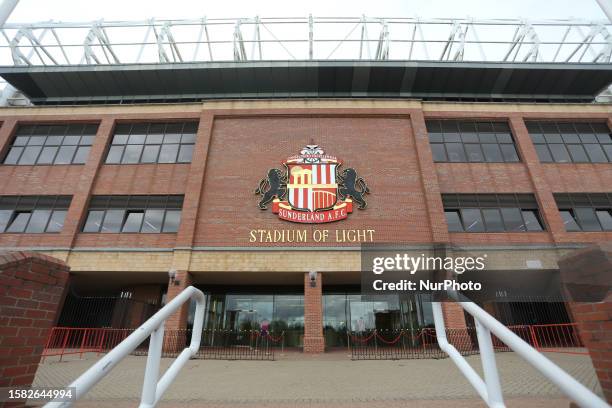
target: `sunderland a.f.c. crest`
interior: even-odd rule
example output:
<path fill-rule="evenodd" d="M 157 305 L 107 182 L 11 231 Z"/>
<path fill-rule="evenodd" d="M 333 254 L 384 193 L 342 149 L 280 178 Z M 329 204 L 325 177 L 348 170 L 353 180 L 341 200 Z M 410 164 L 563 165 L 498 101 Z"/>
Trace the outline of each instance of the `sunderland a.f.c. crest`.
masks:
<path fill-rule="evenodd" d="M 270 169 L 265 177 L 261 180 L 255 193 L 261 195 L 258 208 L 265 210 L 271 205 L 273 213 L 277 213 L 281 219 L 301 223 L 323 223 L 336 221 L 344 219 L 352 212 L 354 204 L 359 209 L 363 210 L 368 206 L 365 197 L 370 191 L 363 178 L 358 176 L 354 168 L 341 169 L 342 162 L 335 157 L 325 154 L 322 148 L 317 145 L 307 145 L 298 155 L 290 157 L 282 162 L 283 170 L 277 169 Z"/>

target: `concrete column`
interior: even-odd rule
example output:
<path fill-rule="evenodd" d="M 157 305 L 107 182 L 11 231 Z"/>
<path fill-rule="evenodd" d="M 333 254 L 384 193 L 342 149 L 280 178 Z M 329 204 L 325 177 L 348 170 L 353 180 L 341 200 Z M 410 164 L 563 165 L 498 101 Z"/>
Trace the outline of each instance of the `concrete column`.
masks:
<path fill-rule="evenodd" d="M 303 351 L 306 353 L 316 354 L 324 352 L 325 348 L 323 333 L 323 316 L 322 293 L 322 274 L 317 272 L 314 284 L 311 281 L 309 273 L 305 273 L 304 278 L 304 332 Z"/>

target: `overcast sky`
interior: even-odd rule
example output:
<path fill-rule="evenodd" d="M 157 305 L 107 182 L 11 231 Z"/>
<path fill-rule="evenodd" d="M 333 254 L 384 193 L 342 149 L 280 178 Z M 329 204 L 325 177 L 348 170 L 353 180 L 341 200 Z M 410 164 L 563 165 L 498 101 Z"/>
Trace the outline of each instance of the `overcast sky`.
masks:
<path fill-rule="evenodd" d="M 429 18 L 434 17 L 512 18 L 551 19 L 577 18 L 591 20 L 604 20 L 605 16 L 595 0 L 403 0 L 350 0 L 346 1 L 328 0 L 311 0 L 301 1 L 277 0 L 117 0 L 21 0 L 8 22 L 31 22 L 51 20 L 66 21 L 88 21 L 102 18 L 106 20 L 143 20 L 151 17 L 179 19 L 206 16 L 210 18 L 225 17 L 248 17 L 258 15 L 262 17 L 272 17 L 276 16 L 293 17 L 305 16 L 311 13 L 315 16 L 359 16 L 363 14 L 375 17 L 412 17 L 416 15 Z"/>

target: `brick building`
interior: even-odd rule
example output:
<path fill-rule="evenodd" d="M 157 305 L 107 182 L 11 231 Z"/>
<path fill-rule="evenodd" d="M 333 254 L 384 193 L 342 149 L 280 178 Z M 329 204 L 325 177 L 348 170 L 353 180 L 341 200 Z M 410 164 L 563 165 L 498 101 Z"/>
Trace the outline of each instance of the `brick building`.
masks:
<path fill-rule="evenodd" d="M 0 248 L 38 251 L 65 261 L 71 268 L 70 292 L 58 324 L 77 327 L 132 327 L 188 285 L 200 287 L 207 295 L 206 328 L 225 330 L 258 329 L 266 322 L 287 333 L 287 345 L 314 352 L 345 345 L 346 331 L 426 327 L 432 324 L 431 308 L 425 296 L 388 296 L 375 301 L 360 298 L 361 243 L 398 243 L 418 255 L 442 244 L 488 253 L 487 270 L 557 270 L 557 259 L 591 243 L 612 241 L 612 105 L 592 101 L 612 80 L 609 64 L 515 64 L 511 67 L 458 62 L 410 64 L 390 61 L 376 62 L 290 63 L 221 63 L 214 69 L 201 63 L 170 70 L 163 64 L 131 68 L 109 65 L 92 69 L 85 66 L 4 67 L 0 74 L 30 99 L 34 106 L 0 108 Z M 295 223 L 282 219 L 269 208 L 261 210 L 255 190 L 271 168 L 277 168 L 308 145 L 316 145 L 357 171 L 370 189 L 365 210 L 354 208 L 346 218 L 332 223 Z M 562 323 L 572 320 L 563 303 L 531 303 L 487 306 L 506 324 Z M 464 327 L 470 324 L 458 306 L 444 304 L 448 327 Z M 191 324 L 187 308 L 166 326 L 169 330 Z"/>

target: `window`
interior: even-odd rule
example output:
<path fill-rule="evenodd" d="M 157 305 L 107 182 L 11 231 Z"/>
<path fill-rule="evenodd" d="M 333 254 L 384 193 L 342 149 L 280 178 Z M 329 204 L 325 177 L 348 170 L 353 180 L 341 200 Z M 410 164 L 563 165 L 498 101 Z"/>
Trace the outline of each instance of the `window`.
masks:
<path fill-rule="evenodd" d="M 197 122 L 180 122 L 178 123 L 126 123 L 117 125 L 106 160 L 106 164 L 166 163 L 191 163 L 197 128 Z"/>
<path fill-rule="evenodd" d="M 585 232 L 612 231 L 612 193 L 591 193 L 587 194 L 575 193 L 556 193 L 554 196 L 567 232 Z"/>
<path fill-rule="evenodd" d="M 87 217 L 82 232 L 121 233 L 159 233 L 163 232 L 174 233 L 178 231 L 183 201 L 183 196 L 94 196 L 91 200 Z"/>
<path fill-rule="evenodd" d="M 612 140 L 609 129 L 606 123 L 572 122 L 528 121 L 526 124 L 538 155 L 541 162 L 573 163 L 605 163 L 612 162 Z"/>
<path fill-rule="evenodd" d="M 519 159 L 508 124 L 503 122 L 466 121 L 450 120 L 429 120 L 426 122 L 434 161 L 439 162 L 518 162 Z"/>
<path fill-rule="evenodd" d="M 62 231 L 65 217 L 71 201 L 71 196 L 0 196 L 0 233 L 54 233 Z"/>
<path fill-rule="evenodd" d="M 532 194 L 443 194 L 442 196 L 449 232 L 521 232 L 544 231 L 543 225 L 540 219 L 535 198 Z"/>
<path fill-rule="evenodd" d="M 46 125 L 22 125 L 18 127 L 16 134 L 5 158 L 3 163 L 9 165 L 32 165 L 85 164 L 97 130 L 97 124 L 82 124 Z"/>

